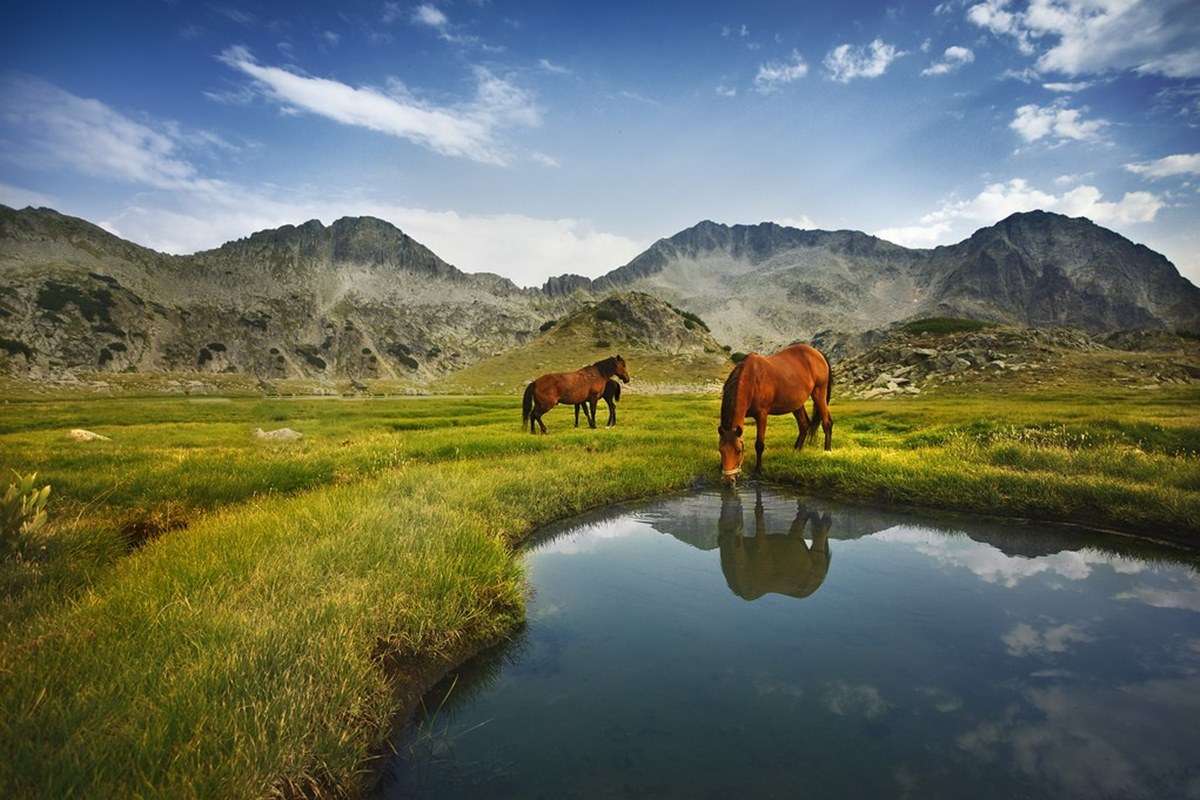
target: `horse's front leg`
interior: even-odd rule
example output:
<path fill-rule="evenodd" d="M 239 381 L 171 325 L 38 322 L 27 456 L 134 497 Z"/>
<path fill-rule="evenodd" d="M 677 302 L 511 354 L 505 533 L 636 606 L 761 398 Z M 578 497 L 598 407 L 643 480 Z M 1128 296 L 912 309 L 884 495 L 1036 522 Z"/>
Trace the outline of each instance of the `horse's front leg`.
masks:
<path fill-rule="evenodd" d="M 577 429 L 579 426 L 579 417 L 581 404 L 577 403 L 574 406 L 574 424 Z"/>
<path fill-rule="evenodd" d="M 755 445 L 756 457 L 755 476 L 761 475 L 763 453 L 765 446 L 765 436 L 766 432 L 768 415 L 766 413 L 762 413 L 756 417 L 756 438 Z"/>

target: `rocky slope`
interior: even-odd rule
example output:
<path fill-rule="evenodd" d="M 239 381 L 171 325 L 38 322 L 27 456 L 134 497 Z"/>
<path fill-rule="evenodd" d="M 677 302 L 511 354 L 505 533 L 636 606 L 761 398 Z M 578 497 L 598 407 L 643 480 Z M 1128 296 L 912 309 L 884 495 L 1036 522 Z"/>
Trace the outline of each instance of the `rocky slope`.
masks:
<path fill-rule="evenodd" d="M 344 218 L 327 227 L 317 221 L 260 232 L 217 249 L 183 257 L 164 255 L 126 242 L 89 223 L 45 209 L 0 209 L 0 369 L 37 378 L 79 372 L 203 372 L 252 374 L 264 379 L 345 377 L 421 383 L 532 338 L 543 321 L 577 304 L 519 288 L 500 276 L 463 273 L 390 224 L 373 218 Z"/>
<path fill-rule="evenodd" d="M 957 244 L 928 250 L 907 249 L 857 231 L 802 231 L 769 223 L 727 226 L 707 221 L 658 242 L 629 263 L 594 281 L 567 275 L 547 283 L 542 289 L 550 294 L 634 288 L 656 294 L 708 319 L 716 337 L 740 350 L 768 350 L 830 329 L 844 334 L 881 328 L 894 321 L 937 315 L 967 317 L 1029 326 L 1070 325 L 1094 332 L 1143 327 L 1200 330 L 1200 289 L 1184 279 L 1167 259 L 1085 219 L 1040 212 L 1015 214 Z"/>
<path fill-rule="evenodd" d="M 913 396 L 934 390 L 977 389 L 1003 384 L 1005 389 L 1019 386 L 1026 389 L 1064 387 L 1076 385 L 1141 387 L 1152 389 L 1160 386 L 1200 382 L 1200 340 L 1164 332 L 1152 333 L 1092 335 L 1078 329 L 1062 328 L 1035 329 L 993 325 L 979 329 L 941 333 L 909 330 L 903 325 L 881 333 L 878 341 L 861 353 L 832 361 L 836 390 L 841 396 L 865 399 Z"/>

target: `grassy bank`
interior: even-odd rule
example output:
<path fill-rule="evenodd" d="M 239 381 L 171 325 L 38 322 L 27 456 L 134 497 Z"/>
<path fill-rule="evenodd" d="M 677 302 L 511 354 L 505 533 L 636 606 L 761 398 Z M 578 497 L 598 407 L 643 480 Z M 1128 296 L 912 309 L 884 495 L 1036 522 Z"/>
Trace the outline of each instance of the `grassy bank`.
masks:
<path fill-rule="evenodd" d="M 0 567 L 0 699 L 0 792 L 5 796 L 254 796 L 306 787 L 353 791 L 361 781 L 361 767 L 405 693 L 384 663 L 435 663 L 508 632 L 522 617 L 524 584 L 511 546 L 540 524 L 601 504 L 681 487 L 715 470 L 715 398 L 649 397 L 630 391 L 621 402 L 622 426 L 612 431 L 575 431 L 564 408 L 550 414 L 548 438 L 521 433 L 515 398 L 429 398 L 390 401 L 174 400 L 11 403 L 0 409 L 0 468 L 37 469 L 53 487 L 53 523 L 39 561 Z M 790 451 L 795 428 L 789 417 L 771 419 L 766 477 L 842 496 L 1069 520 L 1200 543 L 1200 393 L 1179 389 L 1132 395 L 1089 392 L 1032 397 L 974 397 L 835 404 L 835 452 Z M 252 437 L 253 428 L 286 426 L 306 434 L 298 443 L 267 444 Z M 79 426 L 110 436 L 110 442 L 71 443 L 64 433 Z"/>

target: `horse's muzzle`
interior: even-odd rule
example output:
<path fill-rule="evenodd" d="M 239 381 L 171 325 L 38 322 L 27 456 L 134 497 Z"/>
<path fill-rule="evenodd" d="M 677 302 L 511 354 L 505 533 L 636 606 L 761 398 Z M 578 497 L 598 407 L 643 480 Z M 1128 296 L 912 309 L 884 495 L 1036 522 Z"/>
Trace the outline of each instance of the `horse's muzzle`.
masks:
<path fill-rule="evenodd" d="M 735 482 L 741 471 L 740 467 L 730 470 L 722 469 L 722 480 L 726 483 L 731 484 Z"/>

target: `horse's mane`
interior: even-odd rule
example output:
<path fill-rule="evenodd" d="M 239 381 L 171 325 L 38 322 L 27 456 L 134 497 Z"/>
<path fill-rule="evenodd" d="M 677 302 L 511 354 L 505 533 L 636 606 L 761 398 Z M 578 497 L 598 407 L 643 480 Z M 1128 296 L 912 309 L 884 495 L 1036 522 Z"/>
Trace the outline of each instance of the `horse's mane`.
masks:
<path fill-rule="evenodd" d="M 720 423 L 723 428 L 731 429 L 737 398 L 737 388 L 739 384 L 745 360 L 743 360 L 734 367 L 724 384 L 721 407 Z"/>
<path fill-rule="evenodd" d="M 592 366 L 596 368 L 603 377 L 608 378 L 614 375 L 616 371 L 617 358 L 613 356 L 609 357 L 593 363 Z"/>

